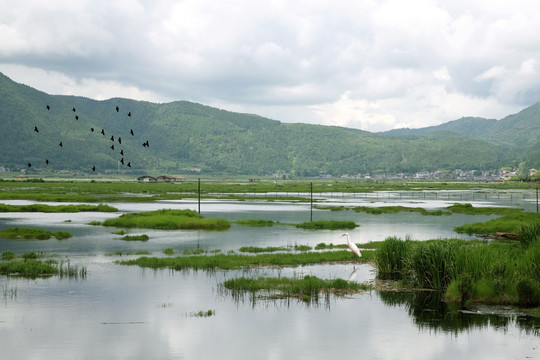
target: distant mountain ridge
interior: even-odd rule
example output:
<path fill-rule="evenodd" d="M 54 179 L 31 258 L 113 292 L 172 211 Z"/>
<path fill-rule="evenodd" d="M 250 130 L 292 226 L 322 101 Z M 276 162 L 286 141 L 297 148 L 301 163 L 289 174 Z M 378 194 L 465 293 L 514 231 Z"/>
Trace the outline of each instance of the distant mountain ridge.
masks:
<path fill-rule="evenodd" d="M 250 114 L 235 113 L 185 101 L 161 104 L 117 98 L 100 101 L 74 96 L 50 95 L 27 86 L 16 83 L 0 73 L 0 130 L 2 145 L 0 149 L 0 165 L 18 171 L 22 169 L 38 173 L 63 170 L 77 170 L 93 174 L 92 167 L 98 172 L 120 172 L 128 174 L 155 173 L 182 174 L 196 167 L 203 173 L 265 175 L 277 173 L 299 176 L 335 175 L 366 173 L 411 173 L 425 171 L 464 169 L 496 169 L 506 166 L 515 166 L 526 159 L 534 164 L 536 151 L 540 151 L 540 105 L 538 104 L 500 120 L 465 118 L 430 128 L 410 130 L 395 130 L 384 133 L 372 133 L 356 129 L 295 123 L 285 123 Z M 142 146 L 148 140 L 149 147 Z"/>

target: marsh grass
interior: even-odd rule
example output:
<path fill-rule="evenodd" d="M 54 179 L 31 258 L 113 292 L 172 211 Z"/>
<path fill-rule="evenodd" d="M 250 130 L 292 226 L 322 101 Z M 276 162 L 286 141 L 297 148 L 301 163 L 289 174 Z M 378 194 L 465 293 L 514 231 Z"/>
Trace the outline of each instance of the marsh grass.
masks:
<path fill-rule="evenodd" d="M 351 221 L 338 221 L 334 220 L 324 221 L 313 221 L 301 223 L 296 225 L 296 227 L 308 230 L 348 230 L 353 229 L 359 226 L 355 222 Z"/>
<path fill-rule="evenodd" d="M 512 209 L 512 211 L 508 211 L 507 214 L 500 217 L 483 222 L 472 223 L 454 227 L 454 231 L 458 233 L 465 233 L 470 235 L 474 234 L 481 235 L 485 235 L 496 234 L 497 232 L 512 233 L 519 233 L 521 228 L 540 221 L 540 214 L 536 213 L 524 212 L 520 209 Z"/>
<path fill-rule="evenodd" d="M 10 239 L 22 239 L 29 240 L 33 239 L 40 240 L 47 240 L 54 237 L 60 240 L 66 239 L 72 237 L 70 233 L 62 231 L 55 232 L 51 232 L 46 230 L 35 228 L 27 228 L 18 227 L 14 228 L 7 228 L 3 230 L 0 230 L 0 237 Z"/>
<path fill-rule="evenodd" d="M 256 253 L 275 252 L 283 252 L 290 251 L 290 249 L 285 247 L 261 247 L 247 246 L 243 246 L 245 247 L 241 247 L 237 250 L 240 252 L 247 253 Z"/>
<path fill-rule="evenodd" d="M 319 297 L 320 293 L 348 294 L 357 292 L 370 288 L 366 285 L 347 281 L 342 279 L 324 280 L 317 277 L 308 275 L 302 278 L 274 277 L 267 277 L 251 278 L 241 277 L 228 280 L 223 283 L 224 287 L 234 293 L 237 292 L 249 292 L 253 294 L 257 294 L 261 297 L 273 299 L 286 298 L 296 298 L 308 302 Z"/>
<path fill-rule="evenodd" d="M 243 220 L 238 220 L 234 223 L 242 226 L 255 227 L 264 227 L 271 226 L 275 225 L 274 221 L 270 220 L 256 219 L 241 219 Z"/>
<path fill-rule="evenodd" d="M 532 243 L 540 241 L 540 221 L 529 224 L 525 225 L 521 227 L 518 233 L 518 239 L 521 244 L 527 249 Z"/>
<path fill-rule="evenodd" d="M 417 207 L 392 206 L 372 207 L 360 206 L 352 208 L 355 212 L 362 212 L 375 215 L 385 214 L 389 214 L 401 212 L 416 212 L 425 215 L 438 216 L 451 214 L 448 212 L 444 212 L 441 210 L 437 210 L 429 211 L 425 209 Z"/>
<path fill-rule="evenodd" d="M 188 315 L 191 317 L 205 318 L 209 317 L 214 316 L 216 315 L 216 311 L 212 309 L 208 309 L 210 310 L 202 311 L 203 310 L 196 312 L 192 312 Z"/>
<path fill-rule="evenodd" d="M 42 204 L 18 205 L 14 205 L 0 204 L 0 212 L 32 212 L 55 213 L 67 213 L 90 212 L 118 212 L 118 209 L 108 205 L 98 204 L 100 205 L 89 205 L 85 204 L 73 205 L 57 205 L 57 206 Z"/>
<path fill-rule="evenodd" d="M 121 238 L 121 240 L 128 241 L 147 241 L 149 240 L 149 236 L 146 234 L 143 234 L 139 235 L 125 235 L 125 236 Z"/>
<path fill-rule="evenodd" d="M 199 270 L 208 270 L 221 269 L 225 270 L 238 269 L 245 267 L 266 266 L 294 266 L 307 265 L 336 262 L 351 262 L 351 252 L 346 250 L 341 251 L 311 252 L 285 253 L 275 253 L 251 255 L 235 254 L 220 254 L 208 256 L 183 256 L 170 258 L 156 257 L 142 257 L 135 259 L 116 262 L 123 265 L 136 265 L 141 267 L 157 269 L 160 268 L 168 268 L 176 270 L 192 269 Z M 368 261 L 373 260 L 373 251 L 367 251 L 363 253 L 362 261 Z"/>
<path fill-rule="evenodd" d="M 163 209 L 154 211 L 135 213 L 126 213 L 115 219 L 108 219 L 99 224 L 106 226 L 113 226 L 123 228 L 143 228 L 167 230 L 189 229 L 216 230 L 226 230 L 231 226 L 229 221 L 222 219 L 206 219 L 196 212 L 191 210 L 179 210 Z M 90 223 L 93 225 L 96 223 Z"/>
<path fill-rule="evenodd" d="M 459 239 L 453 239 L 422 241 L 403 241 L 392 237 L 385 240 L 376 254 L 376 263 L 379 270 L 378 278 L 399 278 L 404 283 L 416 288 L 443 290 L 447 300 L 464 303 L 468 301 L 498 304 L 526 304 L 527 306 L 540 305 L 540 242 L 532 242 L 527 248 L 516 242 L 467 241 Z"/>

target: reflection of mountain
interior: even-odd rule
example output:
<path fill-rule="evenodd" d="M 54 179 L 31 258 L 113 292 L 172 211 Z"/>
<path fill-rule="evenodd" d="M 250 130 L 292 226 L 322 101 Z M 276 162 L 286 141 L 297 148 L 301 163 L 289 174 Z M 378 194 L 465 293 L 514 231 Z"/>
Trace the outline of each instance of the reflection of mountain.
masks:
<path fill-rule="evenodd" d="M 540 335 L 540 319 L 528 316 L 514 314 L 492 313 L 460 310 L 459 306 L 442 301 L 442 293 L 433 291 L 417 291 L 413 292 L 378 292 L 380 298 L 386 305 L 398 307 L 399 306 L 404 306 L 413 320 L 420 330 L 436 331 L 458 334 L 462 332 L 474 329 L 481 329 L 491 326 L 497 330 L 507 330 L 508 326 L 512 324 L 529 334 Z M 489 309 L 497 310 L 495 307 Z"/>

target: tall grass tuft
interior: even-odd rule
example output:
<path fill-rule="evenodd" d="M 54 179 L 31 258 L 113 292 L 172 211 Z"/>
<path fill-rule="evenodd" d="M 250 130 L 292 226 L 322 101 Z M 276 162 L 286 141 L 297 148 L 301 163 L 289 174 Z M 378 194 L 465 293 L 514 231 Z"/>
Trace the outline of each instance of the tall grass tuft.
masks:
<path fill-rule="evenodd" d="M 406 260 L 412 244 L 410 241 L 404 241 L 395 237 L 389 237 L 384 241 L 375 255 L 375 261 L 379 278 L 386 279 L 398 280 L 402 278 L 402 275 L 406 268 Z"/>
<path fill-rule="evenodd" d="M 518 239 L 521 244 L 527 249 L 532 243 L 540 240 L 540 221 L 527 225 L 523 225 L 520 229 L 518 235 Z"/>

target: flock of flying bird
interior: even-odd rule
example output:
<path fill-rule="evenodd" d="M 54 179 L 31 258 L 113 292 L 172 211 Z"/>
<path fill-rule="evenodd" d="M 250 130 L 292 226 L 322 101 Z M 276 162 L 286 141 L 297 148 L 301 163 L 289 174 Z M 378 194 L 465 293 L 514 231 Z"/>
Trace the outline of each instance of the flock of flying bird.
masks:
<path fill-rule="evenodd" d="M 119 153 L 121 157 L 120 162 L 121 164 L 131 168 L 131 162 L 127 161 L 127 165 L 124 160 L 124 151 L 122 147 Z M 111 134 L 110 141 L 114 142 L 110 147 L 114 152 L 115 148 L 115 136 Z M 122 145 L 122 138 L 118 135 L 116 139 L 119 145 Z M 147 140 L 141 145 L 144 147 L 149 147 L 149 141 Z M 104 136 L 106 135 L 105 130 L 101 128 L 101 135 Z M 39 133 L 39 130 L 37 126 L 34 126 L 34 132 Z M 46 105 L 46 110 L 50 112 L 51 108 L 50 105 Z M 91 126 L 90 130 L 93 134 L 97 130 L 92 127 Z M 61 140 L 58 144 L 60 148 L 63 148 L 63 143 Z M 130 135 L 134 137 L 134 133 L 133 129 L 130 129 Z M 49 166 L 49 159 L 45 159 L 45 164 Z M 118 114 L 120 110 L 118 106 L 116 106 L 115 109 Z M 96 167 L 94 164 L 91 170 L 96 172 Z M 79 120 L 79 116 L 75 114 L 75 120 L 77 121 Z M 76 114 L 76 109 L 74 106 L 71 110 Z M 29 169 L 32 165 L 29 161 L 27 165 Z M 131 112 L 128 112 L 127 116 L 132 117 Z"/>

